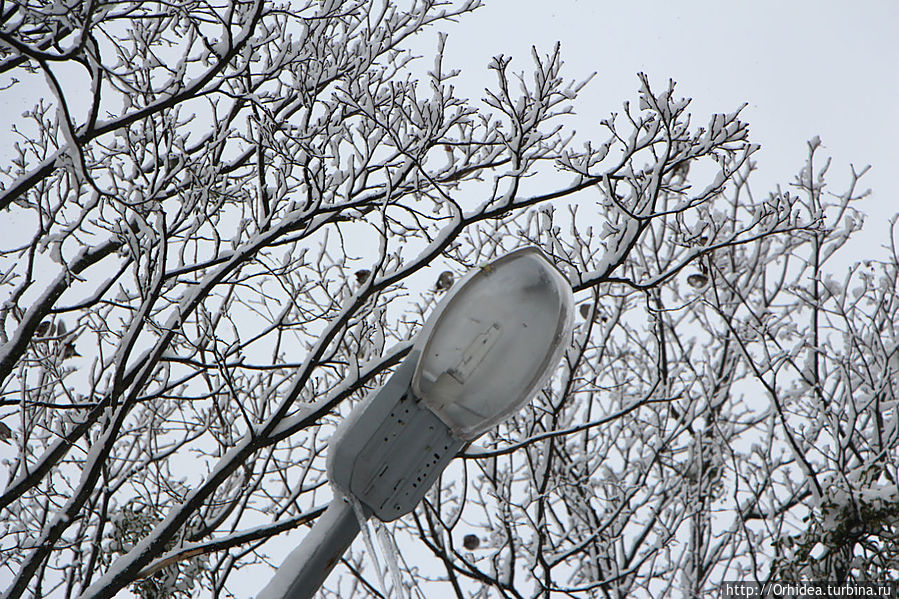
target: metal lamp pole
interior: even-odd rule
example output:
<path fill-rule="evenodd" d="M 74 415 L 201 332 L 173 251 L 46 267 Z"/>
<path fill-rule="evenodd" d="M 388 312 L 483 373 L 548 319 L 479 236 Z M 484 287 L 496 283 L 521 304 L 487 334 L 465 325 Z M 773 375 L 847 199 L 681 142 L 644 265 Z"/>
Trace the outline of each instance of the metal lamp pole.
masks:
<path fill-rule="evenodd" d="M 258 599 L 305 599 L 313 596 L 360 531 L 360 523 L 352 506 L 346 498 L 337 496 L 317 520 L 311 530 L 300 545 L 290 553 L 271 581 L 256 598 Z"/>

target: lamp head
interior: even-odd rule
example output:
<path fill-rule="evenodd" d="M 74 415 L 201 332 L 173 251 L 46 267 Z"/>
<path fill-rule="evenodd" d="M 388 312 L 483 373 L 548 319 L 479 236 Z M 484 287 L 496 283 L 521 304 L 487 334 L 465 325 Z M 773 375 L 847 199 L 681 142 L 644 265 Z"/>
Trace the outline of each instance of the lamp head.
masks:
<path fill-rule="evenodd" d="M 328 458 L 328 475 L 335 489 L 362 502 L 366 510 L 383 521 L 391 521 L 411 511 L 462 447 L 521 407 L 545 381 L 558 362 L 570 335 L 573 302 L 571 286 L 539 250 L 533 247 L 511 253 L 470 273 L 453 286 L 422 328 L 414 346 L 392 377 L 349 415 L 331 440 Z"/>

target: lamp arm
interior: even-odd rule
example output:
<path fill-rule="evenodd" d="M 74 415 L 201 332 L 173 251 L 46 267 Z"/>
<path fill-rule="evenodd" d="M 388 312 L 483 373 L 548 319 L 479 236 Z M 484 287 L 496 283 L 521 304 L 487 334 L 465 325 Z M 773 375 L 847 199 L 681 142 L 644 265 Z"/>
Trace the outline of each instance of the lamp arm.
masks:
<path fill-rule="evenodd" d="M 324 513 L 318 518 L 310 531 L 297 548 L 289 554 L 267 586 L 257 595 L 255 599 L 310 599 L 317 591 L 360 531 L 360 523 L 352 504 L 344 497 L 337 494 Z"/>

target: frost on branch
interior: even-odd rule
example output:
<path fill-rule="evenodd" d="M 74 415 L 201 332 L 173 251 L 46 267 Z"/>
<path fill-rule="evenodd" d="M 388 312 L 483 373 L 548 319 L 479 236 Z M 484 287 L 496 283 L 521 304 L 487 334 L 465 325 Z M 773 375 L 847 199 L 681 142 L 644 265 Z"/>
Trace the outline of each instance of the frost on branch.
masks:
<path fill-rule="evenodd" d="M 443 52 L 459 41 L 439 31 L 477 7 L 478 2 L 167 2 L 18 3 L 6 11 L 0 34 L 2 72 L 45 87 L 15 128 L 0 175 L 0 221 L 9 223 L 0 242 L 0 442 L 5 451 L 0 499 L 0 568 L 4 597 L 229 596 L 270 577 L 278 546 L 298 540 L 331 497 L 324 465 L 333 428 L 404 358 L 419 327 L 456 277 L 516 247 L 536 245 L 549 255 L 575 288 L 580 319 L 556 375 L 523 411 L 480 439 L 452 464 L 416 511 L 395 523 L 397 579 L 414 595 L 704 596 L 725 579 L 808 576 L 895 578 L 897 451 L 897 259 L 894 253 L 846 268 L 834 267 L 863 225 L 863 169 L 850 171 L 846 189 L 835 187 L 816 139 L 796 179 L 772 190 L 753 189 L 755 141 L 733 106 L 711 116 L 694 115 L 677 85 L 638 75 L 635 96 L 599 123 L 576 121 L 577 95 L 588 81 L 570 78 L 561 48 L 535 49 L 530 57 L 496 57 L 484 68 L 490 82 L 482 101 L 461 99 L 454 88 L 459 74 Z M 366 596 L 376 576 L 360 543 L 347 554 L 324 591 L 341 597 Z M 432 55 L 417 61 L 407 45 L 410 39 L 431 43 Z"/>

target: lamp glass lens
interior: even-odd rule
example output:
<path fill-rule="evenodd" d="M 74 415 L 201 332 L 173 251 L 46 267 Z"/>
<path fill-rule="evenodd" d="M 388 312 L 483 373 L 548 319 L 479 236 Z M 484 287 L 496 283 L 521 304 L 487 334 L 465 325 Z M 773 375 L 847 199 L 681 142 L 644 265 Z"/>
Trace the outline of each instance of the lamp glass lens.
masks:
<path fill-rule="evenodd" d="M 425 325 L 418 342 L 422 353 L 413 381 L 413 391 L 462 439 L 473 439 L 505 418 L 531 398 L 557 365 L 571 330 L 573 297 L 570 284 L 538 249 L 529 248 L 514 252 L 478 269 L 458 283 Z"/>

